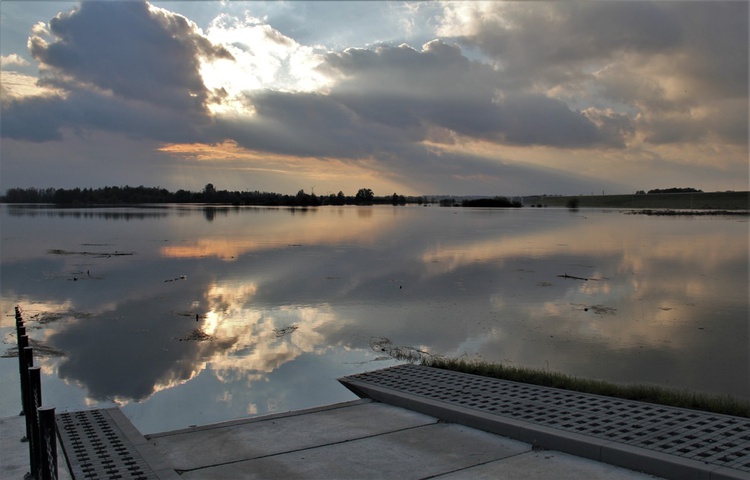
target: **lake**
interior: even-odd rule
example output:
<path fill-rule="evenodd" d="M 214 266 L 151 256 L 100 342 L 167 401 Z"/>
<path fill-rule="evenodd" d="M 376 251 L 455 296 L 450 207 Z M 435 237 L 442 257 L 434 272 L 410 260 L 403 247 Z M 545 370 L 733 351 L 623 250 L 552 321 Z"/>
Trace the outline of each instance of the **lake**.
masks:
<path fill-rule="evenodd" d="M 654 217 L 616 210 L 535 208 L 477 209 L 424 206 L 327 207 L 304 209 L 170 205 L 142 207 L 72 208 L 2 205 L 0 267 L 4 359 L 0 359 L 0 416 L 17 415 L 20 410 L 17 358 L 9 358 L 16 343 L 13 307 L 19 304 L 36 347 L 35 364 L 42 366 L 43 402 L 59 411 L 118 405 L 143 434 L 255 415 L 299 409 L 355 399 L 335 378 L 403 363 L 403 358 L 436 355 L 499 362 L 621 383 L 644 383 L 750 399 L 750 366 L 748 324 L 748 216 Z"/>

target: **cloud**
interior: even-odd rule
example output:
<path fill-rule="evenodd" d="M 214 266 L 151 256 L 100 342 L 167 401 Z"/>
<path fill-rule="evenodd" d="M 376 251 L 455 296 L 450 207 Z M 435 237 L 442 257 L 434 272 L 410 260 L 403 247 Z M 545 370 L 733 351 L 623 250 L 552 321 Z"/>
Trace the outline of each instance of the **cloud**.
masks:
<path fill-rule="evenodd" d="M 196 25 L 183 17 L 140 1 L 123 2 L 84 2 L 71 12 L 59 14 L 49 22 L 48 33 L 54 38 L 49 42 L 38 30 L 29 40 L 29 51 L 40 64 L 43 83 L 72 89 L 91 88 L 129 100 L 137 100 L 176 109 L 199 112 L 205 107 L 209 94 L 199 73 L 200 59 L 232 58 L 226 49 L 212 44 L 200 34 Z"/>
<path fill-rule="evenodd" d="M 591 61 L 610 58 L 613 52 L 638 52 L 661 51 L 676 44 L 680 33 L 671 17 L 667 16 L 657 5 L 650 2 L 612 2 L 602 3 L 580 2 L 537 2 L 527 3 L 505 2 L 455 2 L 446 4 L 442 23 L 438 30 L 438 34 L 458 38 L 462 43 L 479 47 L 501 67 L 508 81 L 516 85 L 537 88 L 568 82 L 578 82 L 588 77 L 585 68 Z"/>
<path fill-rule="evenodd" d="M 85 2 L 69 13 L 60 13 L 46 25 L 37 23 L 28 42 L 31 53 L 40 65 L 39 86 L 47 88 L 47 95 L 27 96 L 5 99 L 2 104 L 3 114 L 3 137 L 36 141 L 60 140 L 63 127 L 76 131 L 97 130 L 123 133 L 133 137 L 175 142 L 200 140 L 204 138 L 200 132 L 210 121 L 206 104 L 217 99 L 216 94 L 205 87 L 199 71 L 201 60 L 233 59 L 224 47 L 214 45 L 201 35 L 196 25 L 179 15 L 139 2 Z"/>
<path fill-rule="evenodd" d="M 99 92 L 87 90 L 73 90 L 61 95 L 24 97 L 9 99 L 3 102 L 3 120 L 2 137 L 36 142 L 62 140 L 62 130 L 67 128 L 80 133 L 87 131 L 103 131 L 123 133 L 133 138 L 145 138 L 163 141 L 184 142 L 202 138 L 201 127 L 208 123 L 208 118 L 197 115 L 190 116 L 178 110 L 173 110 L 149 103 L 104 95 Z"/>
<path fill-rule="evenodd" d="M 626 131 L 600 130 L 597 124 L 581 112 L 570 109 L 563 101 L 541 94 L 516 91 L 507 87 L 503 76 L 490 66 L 467 58 L 457 46 L 434 40 L 424 45 L 421 51 L 405 45 L 397 47 L 380 47 L 375 50 L 350 50 L 329 55 L 326 66 L 344 77 L 331 90 L 331 95 L 364 118 L 382 124 L 410 127 L 435 125 L 469 137 L 495 141 L 499 143 L 566 147 L 623 146 L 622 133 Z"/>
<path fill-rule="evenodd" d="M 207 29 L 206 36 L 212 43 L 220 45 L 232 55 L 234 61 L 220 61 L 204 62 L 201 68 L 201 75 L 208 88 L 226 92 L 226 97 L 222 105 L 212 106 L 212 112 L 221 113 L 234 110 L 245 113 L 237 104 L 242 102 L 245 92 L 267 89 L 291 92 L 310 92 L 324 89 L 331 82 L 322 74 L 315 71 L 315 67 L 323 60 L 318 48 L 303 45 L 273 28 L 262 20 L 246 15 L 242 18 L 223 14 L 216 17 Z"/>
<path fill-rule="evenodd" d="M 631 128 L 613 129 L 610 122 L 602 129 L 609 113 L 597 112 L 595 123 L 589 115 L 571 109 L 562 101 L 539 94 L 503 92 L 492 67 L 467 59 L 458 47 L 435 40 L 417 50 L 405 44 L 397 47 L 381 46 L 374 49 L 349 49 L 343 52 L 329 54 L 318 69 L 335 78 L 327 94 L 263 90 L 246 93 L 246 101 L 255 114 L 250 117 L 228 117 L 216 119 L 219 129 L 245 147 L 297 155 L 345 156 L 350 157 L 387 156 L 417 147 L 423 142 L 433 139 L 430 133 L 440 129 L 470 138 L 489 140 L 499 144 L 542 145 L 564 147 L 623 146 L 622 136 Z M 628 118 L 619 114 L 617 121 L 625 124 Z"/>
<path fill-rule="evenodd" d="M 718 112 L 731 98 L 747 111 L 748 89 L 748 3 L 740 2 L 459 2 L 446 4 L 439 33 L 456 38 L 462 45 L 477 47 L 494 61 L 508 86 L 515 91 L 550 92 L 569 103 L 587 103 L 591 106 L 608 105 L 638 118 L 635 128 L 648 143 L 659 144 L 682 141 L 703 142 L 708 138 L 735 143 L 747 141 L 737 133 L 747 129 L 747 118 L 731 109 L 730 117 L 741 122 L 738 128 L 728 128 Z"/>
<path fill-rule="evenodd" d="M 0 64 L 4 70 L 7 66 L 26 66 L 30 63 L 20 56 L 16 54 L 5 55 L 0 57 Z"/>

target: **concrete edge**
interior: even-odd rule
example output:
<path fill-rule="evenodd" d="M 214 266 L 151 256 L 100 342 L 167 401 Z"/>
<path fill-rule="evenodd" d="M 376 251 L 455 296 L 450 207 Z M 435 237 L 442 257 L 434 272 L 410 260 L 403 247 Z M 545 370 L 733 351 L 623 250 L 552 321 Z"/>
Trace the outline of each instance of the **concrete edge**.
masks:
<path fill-rule="evenodd" d="M 463 425 L 504 436 L 539 447 L 569 454 L 632 470 L 667 478 L 679 479 L 732 480 L 750 480 L 750 476 L 741 471 L 708 464 L 663 453 L 544 426 L 448 404 L 344 377 L 337 380 L 355 394 L 362 397 L 404 408 L 435 417 L 442 420 Z"/>
<path fill-rule="evenodd" d="M 166 458 L 158 451 L 156 447 L 147 440 L 118 408 L 110 408 L 102 410 L 104 414 L 108 415 L 126 437 L 153 472 L 157 475 L 159 479 L 176 480 L 180 478 L 177 473 L 171 465 L 167 463 Z"/>
<path fill-rule="evenodd" d="M 716 470 L 712 471 L 710 478 L 712 480 L 750 480 L 750 474 L 733 469 L 722 467 Z"/>
<path fill-rule="evenodd" d="M 163 432 L 148 434 L 144 436 L 146 440 L 150 440 L 158 438 L 196 432 L 229 427 L 251 423 L 272 420 L 280 418 L 298 416 L 313 413 L 349 407 L 369 403 L 373 401 L 368 398 L 360 398 L 360 399 L 304 409 L 271 414 L 226 421 Z"/>
<path fill-rule="evenodd" d="M 694 460 L 619 443 L 613 442 L 603 448 L 601 461 L 613 465 L 631 469 L 640 469 L 650 474 L 666 478 L 706 480 L 710 480 L 712 472 L 723 467 L 707 464 Z"/>

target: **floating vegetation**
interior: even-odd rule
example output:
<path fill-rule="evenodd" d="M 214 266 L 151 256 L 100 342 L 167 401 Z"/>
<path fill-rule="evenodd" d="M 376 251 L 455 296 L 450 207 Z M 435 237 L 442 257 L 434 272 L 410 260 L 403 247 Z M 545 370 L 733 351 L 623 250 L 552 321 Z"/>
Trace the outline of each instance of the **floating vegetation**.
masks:
<path fill-rule="evenodd" d="M 601 315 L 615 315 L 617 310 L 616 308 L 608 307 L 601 305 L 594 305 L 589 308 L 596 314 Z"/>
<path fill-rule="evenodd" d="M 182 337 L 178 338 L 178 341 L 194 341 L 198 342 L 205 341 L 214 341 L 215 337 L 206 333 L 199 329 L 195 329 L 186 335 Z"/>
<path fill-rule="evenodd" d="M 584 281 L 588 281 L 589 280 L 588 278 L 573 276 L 569 275 L 566 273 L 562 275 L 558 275 L 558 277 L 563 278 L 580 280 Z"/>
<path fill-rule="evenodd" d="M 584 304 L 579 304 L 571 303 L 571 305 L 578 307 L 578 310 L 582 310 L 587 313 L 590 309 L 594 313 L 600 315 L 615 315 L 617 310 L 616 308 L 600 305 L 596 305 L 588 306 Z"/>
<path fill-rule="evenodd" d="M 196 322 L 206 318 L 206 316 L 198 313 L 191 312 L 187 312 L 183 311 L 184 312 L 174 312 L 173 311 L 174 315 L 184 317 L 194 318 Z"/>
<path fill-rule="evenodd" d="M 33 322 L 44 325 L 71 318 L 78 319 L 84 319 L 93 317 L 93 314 L 84 312 L 68 311 L 64 312 L 41 312 L 28 316 L 27 322 Z"/>
<path fill-rule="evenodd" d="M 274 329 L 274 333 L 277 339 L 284 336 L 290 334 L 295 331 L 299 328 L 297 325 L 292 325 L 279 329 Z"/>
<path fill-rule="evenodd" d="M 168 279 L 164 280 L 165 283 L 170 282 L 178 281 L 181 280 L 185 280 L 187 279 L 186 275 L 181 275 L 181 276 L 170 279 Z"/>
<path fill-rule="evenodd" d="M 91 256 L 97 258 L 107 258 L 117 256 L 130 256 L 134 255 L 134 252 L 122 252 L 118 251 L 110 252 L 100 252 L 78 251 L 70 251 L 59 249 L 52 249 L 48 250 L 48 254 L 59 255 L 76 255 Z"/>
<path fill-rule="evenodd" d="M 29 345 L 33 350 L 34 357 L 65 357 L 65 352 L 50 346 L 44 344 L 34 339 L 29 339 Z M 6 350 L 1 356 L 1 358 L 18 358 L 18 346 L 16 345 Z"/>
<path fill-rule="evenodd" d="M 36 322 L 40 324 L 47 324 L 56 322 L 64 319 L 67 315 L 66 313 L 54 312 L 42 312 L 37 314 L 30 316 L 28 320 Z"/>
<path fill-rule="evenodd" d="M 392 358 L 405 361 L 412 363 L 419 362 L 423 362 L 433 357 L 433 355 L 428 352 L 413 347 L 403 346 L 394 346 L 389 338 L 373 338 L 370 342 L 371 349 L 376 352 L 382 352 Z"/>

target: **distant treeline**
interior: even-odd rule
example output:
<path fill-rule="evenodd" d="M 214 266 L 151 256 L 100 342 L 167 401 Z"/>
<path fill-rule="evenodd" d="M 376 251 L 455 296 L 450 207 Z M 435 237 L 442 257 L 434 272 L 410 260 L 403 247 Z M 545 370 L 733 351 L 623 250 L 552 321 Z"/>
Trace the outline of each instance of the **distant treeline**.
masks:
<path fill-rule="evenodd" d="M 180 189 L 174 193 L 160 187 L 128 186 L 118 187 L 59 189 L 15 188 L 8 189 L 5 195 L 0 197 L 0 201 L 6 203 L 45 203 L 70 206 L 81 205 L 110 205 L 176 203 L 200 203 L 246 205 L 275 206 L 361 205 L 383 204 L 402 205 L 409 203 L 421 204 L 428 201 L 422 197 L 404 196 L 396 193 L 386 196 L 375 196 L 371 189 L 362 188 L 353 196 L 348 196 L 342 193 L 320 196 L 300 190 L 295 196 L 269 192 L 253 191 L 236 191 L 218 190 L 210 183 L 200 193 Z"/>
<path fill-rule="evenodd" d="M 674 188 L 660 189 L 652 189 L 645 193 L 643 190 L 636 192 L 636 194 L 651 194 L 674 193 L 703 193 L 702 190 L 689 187 L 683 188 L 678 188 Z"/>

